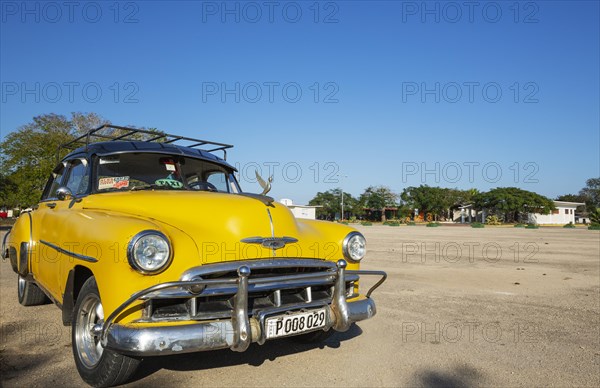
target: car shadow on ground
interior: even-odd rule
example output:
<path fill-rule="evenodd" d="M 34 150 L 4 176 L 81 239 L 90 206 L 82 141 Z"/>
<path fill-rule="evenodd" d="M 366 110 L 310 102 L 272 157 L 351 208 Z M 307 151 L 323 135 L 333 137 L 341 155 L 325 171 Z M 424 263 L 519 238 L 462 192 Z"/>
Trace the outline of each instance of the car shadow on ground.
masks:
<path fill-rule="evenodd" d="M 466 388 L 477 387 L 485 385 L 485 376 L 476 369 L 471 366 L 463 364 L 463 365 L 454 366 L 450 371 L 446 371 L 426 369 L 418 371 L 413 374 L 412 380 L 409 385 L 428 388 Z"/>
<path fill-rule="evenodd" d="M 342 342 L 349 340 L 362 334 L 362 330 L 354 323 L 347 332 L 336 332 L 330 337 L 321 343 L 301 343 L 289 338 L 267 341 L 264 345 L 252 344 L 246 352 L 239 353 L 226 349 L 204 352 L 145 358 L 136 373 L 129 382 L 135 382 L 153 374 L 162 369 L 178 371 L 192 371 L 212 369 L 245 364 L 255 366 L 260 366 L 267 360 L 272 361 L 279 357 L 317 349 L 332 348 L 339 348 Z"/>

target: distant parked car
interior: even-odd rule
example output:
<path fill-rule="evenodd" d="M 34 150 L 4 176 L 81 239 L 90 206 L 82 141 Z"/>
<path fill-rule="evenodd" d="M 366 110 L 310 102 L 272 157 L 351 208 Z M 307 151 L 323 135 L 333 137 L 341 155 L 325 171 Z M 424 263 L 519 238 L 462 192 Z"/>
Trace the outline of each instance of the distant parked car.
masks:
<path fill-rule="evenodd" d="M 142 357 L 229 348 L 234 351 L 245 351 L 251 343 L 292 336 L 304 341 L 321 341 L 334 331 L 346 331 L 352 323 L 373 317 L 376 311 L 371 294 L 385 279 L 385 272 L 358 270 L 366 251 L 366 243 L 362 234 L 348 226 L 321 221 L 296 219 L 287 207 L 266 196 L 271 183 L 261 179 L 264 190 L 260 195 L 243 192 L 234 175 L 235 168 L 213 152 L 229 150 L 231 145 L 115 126 L 102 126 L 66 145 L 74 149 L 55 167 L 36 209 L 22 214 L 3 241 L 2 252 L 18 275 L 18 300 L 24 306 L 39 305 L 50 299 L 62 309 L 63 324 L 72 326 L 72 348 L 76 366 L 83 380 L 96 387 L 121 384 L 133 374 Z M 381 279 L 366 293 L 359 290 L 360 275 L 378 275 Z M 121 131 L 122 135 L 100 135 L 106 129 Z M 188 141 L 189 146 L 174 145 L 178 141 Z M 109 141 L 93 142 L 96 137 Z"/>

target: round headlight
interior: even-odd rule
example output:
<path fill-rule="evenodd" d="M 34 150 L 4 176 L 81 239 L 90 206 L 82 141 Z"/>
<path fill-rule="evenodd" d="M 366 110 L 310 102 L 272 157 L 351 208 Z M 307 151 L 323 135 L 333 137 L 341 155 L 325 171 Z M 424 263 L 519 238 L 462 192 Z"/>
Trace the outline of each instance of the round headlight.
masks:
<path fill-rule="evenodd" d="M 171 248 L 167 237 L 163 234 L 157 231 L 151 230 L 147 230 L 139 233 L 133 237 L 128 247 L 128 260 L 130 265 L 135 269 L 144 274 L 153 274 L 163 271 L 168 265 L 171 258 Z"/>
<path fill-rule="evenodd" d="M 343 252 L 346 259 L 357 262 L 361 260 L 365 256 L 366 252 L 366 241 L 362 234 L 358 232 L 352 232 L 345 237 L 343 244 Z"/>

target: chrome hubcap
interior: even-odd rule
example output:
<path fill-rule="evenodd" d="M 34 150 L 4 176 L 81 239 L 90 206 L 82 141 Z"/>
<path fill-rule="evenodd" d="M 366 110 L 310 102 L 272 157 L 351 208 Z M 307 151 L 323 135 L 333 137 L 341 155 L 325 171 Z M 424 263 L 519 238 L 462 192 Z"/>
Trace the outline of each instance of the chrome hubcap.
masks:
<path fill-rule="evenodd" d="M 24 295 L 25 285 L 26 285 L 26 281 L 23 277 L 19 275 L 18 278 L 18 292 L 19 296 L 23 296 Z"/>
<path fill-rule="evenodd" d="M 88 368 L 92 368 L 98 364 L 103 352 L 103 348 L 100 339 L 98 328 L 103 323 L 104 317 L 103 307 L 99 299 L 96 295 L 91 294 L 86 296 L 76 316 L 76 331 L 75 335 L 76 347 L 81 362 Z"/>

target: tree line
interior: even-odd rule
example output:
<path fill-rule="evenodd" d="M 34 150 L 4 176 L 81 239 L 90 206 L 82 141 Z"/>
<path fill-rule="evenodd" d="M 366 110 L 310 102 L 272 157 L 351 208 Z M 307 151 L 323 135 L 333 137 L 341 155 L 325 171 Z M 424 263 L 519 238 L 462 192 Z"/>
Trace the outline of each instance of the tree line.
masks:
<path fill-rule="evenodd" d="M 549 214 L 555 207 L 553 200 L 533 192 L 514 187 L 501 187 L 492 189 L 486 192 L 480 192 L 476 189 L 461 190 L 453 188 L 432 187 L 427 185 L 406 187 L 401 193 L 396 193 L 387 186 L 369 186 L 359 197 L 353 197 L 350 193 L 344 192 L 344 213 L 342 218 L 347 219 L 355 218 L 359 219 L 384 220 L 390 217 L 401 219 L 420 217 L 432 221 L 452 219 L 454 212 L 468 205 L 476 211 L 485 210 L 488 215 L 494 215 L 504 222 L 526 222 L 527 213 Z M 599 212 L 600 204 L 600 178 L 591 178 L 586 181 L 586 186 L 580 190 L 578 194 L 569 194 L 558 196 L 555 200 L 585 203 L 576 210 L 583 215 Z M 308 204 L 317 206 L 317 218 L 331 220 L 339 218 L 341 214 L 341 189 L 337 188 L 323 192 L 318 192 Z"/>

